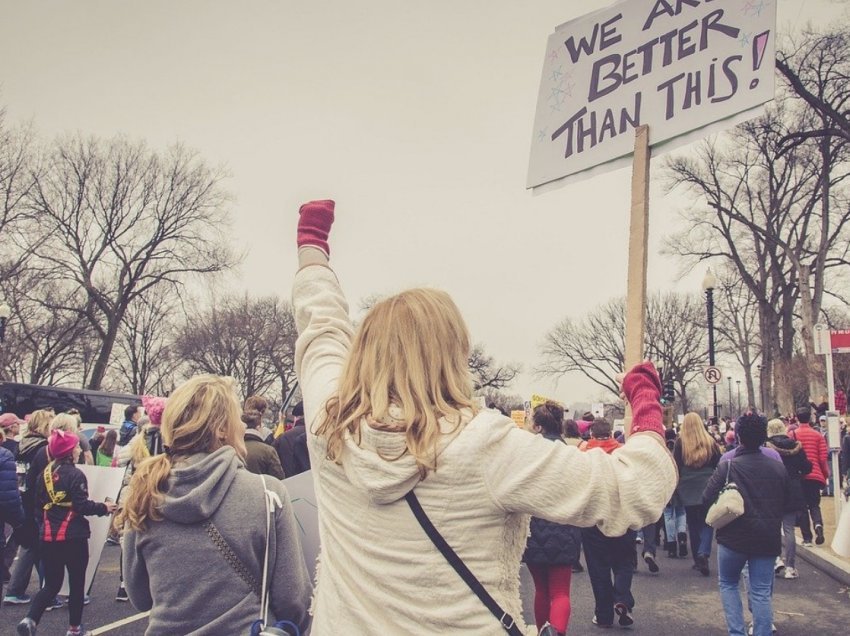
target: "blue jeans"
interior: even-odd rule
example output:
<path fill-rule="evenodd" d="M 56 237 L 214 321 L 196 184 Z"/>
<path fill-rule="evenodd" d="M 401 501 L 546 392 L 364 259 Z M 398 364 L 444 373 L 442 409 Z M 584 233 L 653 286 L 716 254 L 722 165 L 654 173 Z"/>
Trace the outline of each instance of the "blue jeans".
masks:
<path fill-rule="evenodd" d="M 665 531 L 667 542 L 676 542 L 679 533 L 686 533 L 687 528 L 686 523 L 686 516 L 684 506 L 673 506 L 669 504 L 664 508 L 664 515 Z"/>
<path fill-rule="evenodd" d="M 729 636 L 746 636 L 746 630 L 739 584 L 743 567 L 748 564 L 749 574 L 749 584 L 748 589 L 749 603 L 753 617 L 753 636 L 770 636 L 773 616 L 772 605 L 772 585 L 774 574 L 775 557 L 755 556 L 740 553 L 718 544 L 717 556 L 719 589 L 728 629 Z"/>
<path fill-rule="evenodd" d="M 705 521 L 707 510 L 707 506 L 701 504 L 694 506 L 685 506 L 687 522 L 690 538 L 692 555 L 695 560 L 698 555 L 708 557 L 711 553 L 711 548 L 713 536 L 713 528 L 707 525 Z"/>

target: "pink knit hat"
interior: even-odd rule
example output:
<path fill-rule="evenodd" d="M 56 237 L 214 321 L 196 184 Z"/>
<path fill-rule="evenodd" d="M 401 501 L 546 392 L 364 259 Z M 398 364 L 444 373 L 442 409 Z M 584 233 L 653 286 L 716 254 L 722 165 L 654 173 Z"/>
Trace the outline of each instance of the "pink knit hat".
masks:
<path fill-rule="evenodd" d="M 160 426 L 162 416 L 166 403 L 166 398 L 147 395 L 143 395 L 141 398 L 143 406 L 152 426 Z"/>
<path fill-rule="evenodd" d="M 13 413 L 10 412 L 0 415 L 0 427 L 5 429 L 10 428 L 16 424 L 21 425 L 25 422 L 19 418 Z"/>
<path fill-rule="evenodd" d="M 50 435 L 48 442 L 48 450 L 49 456 L 53 459 L 60 459 L 69 455 L 79 443 L 79 439 L 76 433 L 67 432 L 62 430 L 55 430 Z"/>

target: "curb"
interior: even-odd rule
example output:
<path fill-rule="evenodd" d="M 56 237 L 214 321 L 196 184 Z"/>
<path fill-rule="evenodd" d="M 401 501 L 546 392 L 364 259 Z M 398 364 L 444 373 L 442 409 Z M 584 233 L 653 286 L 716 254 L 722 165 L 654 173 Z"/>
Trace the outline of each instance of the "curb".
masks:
<path fill-rule="evenodd" d="M 850 587 L 850 565 L 841 559 L 829 553 L 823 548 L 813 548 L 803 547 L 798 540 L 797 547 L 797 555 L 810 564 L 819 569 L 843 585 Z"/>

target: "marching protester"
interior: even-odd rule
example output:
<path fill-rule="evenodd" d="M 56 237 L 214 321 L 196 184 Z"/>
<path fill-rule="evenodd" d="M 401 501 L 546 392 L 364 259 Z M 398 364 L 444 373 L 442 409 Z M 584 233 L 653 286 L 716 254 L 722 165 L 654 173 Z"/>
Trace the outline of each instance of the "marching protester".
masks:
<path fill-rule="evenodd" d="M 165 453 L 143 460 L 135 469 L 119 521 L 125 524 L 123 554 L 124 585 L 135 608 L 150 612 L 147 636 L 182 634 L 246 634 L 261 613 L 265 563 L 268 567 L 269 608 L 275 617 L 293 622 L 303 634 L 309 623 L 310 580 L 302 554 L 297 526 L 286 489 L 279 480 L 255 475 L 245 469 L 243 427 L 233 379 L 203 374 L 187 381 L 170 394 L 162 414 L 161 434 Z"/>
<path fill-rule="evenodd" d="M 727 480 L 735 484 L 744 501 L 744 514 L 717 530 L 718 555 L 717 561 L 720 596 L 730 636 L 744 636 L 746 628 L 739 586 L 742 569 L 747 565 L 749 574 L 748 597 L 753 619 L 752 632 L 753 636 L 770 636 L 773 623 L 772 597 L 775 559 L 781 552 L 781 525 L 789 500 L 789 478 L 783 465 L 760 452 L 760 448 L 767 438 L 767 425 L 763 417 L 749 412 L 740 418 L 735 429 L 740 444 L 732 459 L 722 461 L 712 475 L 703 494 L 703 503 L 707 507 L 714 503 Z"/>
<path fill-rule="evenodd" d="M 12 565 L 9 584 L 4 599 L 4 604 L 29 604 L 32 598 L 26 593 L 34 567 L 38 570 L 40 580 L 43 578 L 38 536 L 38 519 L 40 515 L 35 499 L 36 471 L 31 468 L 40 452 L 46 459 L 46 452 L 42 450 L 47 446 L 50 426 L 53 413 L 45 408 L 33 412 L 29 417 L 27 431 L 21 441 L 17 461 L 17 470 L 22 502 L 25 516 L 23 524 L 15 534 L 15 539 L 19 545 L 18 556 Z M 43 470 L 46 460 L 39 467 Z"/>
<path fill-rule="evenodd" d="M 90 529 L 85 516 L 92 515 L 105 516 L 115 509 L 115 503 L 99 503 L 89 500 L 86 477 L 75 465 L 79 459 L 81 451 L 76 433 L 54 426 L 48 442 L 47 451 L 49 461 L 36 485 L 35 500 L 39 509 L 43 510 L 42 526 L 40 530 L 41 548 L 45 580 L 44 587 L 35 595 L 27 616 L 16 626 L 19 636 L 33 636 L 44 612 L 59 592 L 67 569 L 69 584 L 69 627 L 66 636 L 76 636 L 87 633 L 82 627 L 85 575 L 89 557 L 88 544 Z M 71 427 L 73 415 L 59 414 L 55 419 L 68 418 L 67 427 Z"/>
<path fill-rule="evenodd" d="M 339 280 L 328 264 L 328 237 L 334 217 L 334 201 L 314 201 L 301 206 L 298 228 L 299 264 L 293 287 L 293 303 L 299 335 L 296 344 L 296 369 L 301 387 L 319 516 L 321 551 L 315 599 L 313 633 L 423 634 L 428 633 L 501 634 L 505 625 L 512 635 L 524 630 L 517 573 L 526 540 L 529 514 L 556 523 L 599 527 L 605 535 L 618 536 L 658 518 L 675 485 L 675 467 L 663 443 L 659 374 L 649 362 L 633 367 L 623 380 L 623 391 L 634 413 L 630 438 L 615 456 L 592 450 L 586 453 L 520 429 L 508 416 L 478 407 L 468 366 L 471 343 L 462 316 L 446 292 L 414 288 L 376 303 L 354 332 Z M 449 548 L 474 575 L 458 576 Z M 487 594 L 471 591 L 473 576 Z M 494 601 L 488 610 L 481 597 Z"/>
<path fill-rule="evenodd" d="M 119 440 L 119 445 L 123 447 L 126 446 L 138 430 L 138 423 L 143 414 L 138 404 L 125 407 L 124 412 L 124 421 L 120 427 Z"/>
<path fill-rule="evenodd" d="M 534 605 L 535 622 L 541 636 L 559 636 L 566 633 L 571 613 L 570 586 L 573 569 L 579 561 L 581 550 L 581 530 L 575 526 L 553 523 L 537 517 L 531 517 L 530 532 L 523 557 L 533 578 L 535 588 Z M 549 441 L 563 443 L 560 430 L 565 409 L 555 402 L 547 402 L 536 407 L 532 413 L 534 431 Z"/>
<path fill-rule="evenodd" d="M 7 448 L 0 446 L 0 552 L 4 551 L 6 544 L 5 525 L 7 524 L 13 528 L 18 528 L 23 524 L 24 516 L 18 484 L 15 458 Z M 0 442 L 5 441 L 5 432 L 0 428 Z M 2 600 L 2 590 L 4 581 L 0 580 L 0 600 Z"/>
<path fill-rule="evenodd" d="M 273 445 L 278 454 L 279 460 L 286 477 L 291 477 L 309 470 L 311 466 L 307 443 L 307 435 L 304 423 L 303 410 L 303 403 L 299 402 L 293 409 L 292 414 L 294 418 L 293 426 L 274 440 Z"/>
<path fill-rule="evenodd" d="M 260 396 L 251 396 L 246 399 L 241 418 L 246 426 L 244 437 L 246 451 L 245 464 L 248 470 L 253 473 L 269 475 L 278 479 L 284 479 L 284 472 L 277 453 L 273 447 L 265 441 L 267 437 L 264 433 L 263 416 L 268 406 L 267 401 Z"/>
<path fill-rule="evenodd" d="M 782 521 L 782 526 L 784 549 L 784 561 L 781 556 L 777 560 L 775 571 L 777 575 L 782 575 L 787 579 L 795 579 L 799 576 L 795 566 L 796 548 L 795 526 L 798 516 L 802 514 L 805 509 L 805 500 L 803 496 L 801 481 L 812 469 L 812 464 L 807 458 L 801 443 L 788 437 L 785 424 L 777 418 L 769 421 L 767 425 L 768 447 L 778 452 L 786 469 L 789 479 L 789 500 Z"/>
<path fill-rule="evenodd" d="M 801 484 L 805 503 L 805 510 L 800 516 L 800 527 L 804 546 L 808 547 L 812 546 L 812 524 L 814 527 L 815 543 L 822 545 L 825 540 L 823 526 L 823 520 L 820 507 L 821 491 L 825 486 L 829 476 L 828 453 L 827 443 L 823 436 L 811 427 L 811 411 L 806 406 L 797 411 L 796 416 L 798 427 L 789 435 L 792 439 L 800 442 L 807 458 L 812 463 L 812 470 L 802 478 Z"/>
<path fill-rule="evenodd" d="M 117 433 L 113 428 L 104 434 L 103 441 L 99 444 L 95 453 L 95 465 L 108 467 L 113 465 L 115 451 L 117 447 Z"/>
<path fill-rule="evenodd" d="M 704 576 L 708 576 L 710 572 L 709 563 L 713 534 L 713 530 L 705 521 L 707 506 L 704 505 L 702 495 L 706 485 L 721 457 L 721 452 L 716 443 L 706 430 L 701 417 L 697 413 L 691 412 L 685 415 L 674 448 L 673 454 L 679 470 L 679 480 L 676 492 L 685 509 L 694 567 Z"/>

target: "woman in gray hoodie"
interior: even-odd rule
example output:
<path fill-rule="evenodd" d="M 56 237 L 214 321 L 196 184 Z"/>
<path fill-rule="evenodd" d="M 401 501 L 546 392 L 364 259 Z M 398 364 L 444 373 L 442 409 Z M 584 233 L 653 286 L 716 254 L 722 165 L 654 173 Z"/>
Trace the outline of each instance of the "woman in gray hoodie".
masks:
<path fill-rule="evenodd" d="M 240 412 L 232 379 L 209 375 L 193 377 L 172 393 L 163 412 L 161 431 L 165 453 L 142 462 L 134 472 L 122 517 L 125 527 L 123 562 L 126 592 L 137 610 L 151 610 L 147 636 L 182 634 L 248 634 L 253 622 L 260 617 L 263 568 L 268 548 L 269 603 L 272 616 L 295 623 L 303 635 L 309 626 L 308 607 L 312 589 L 302 553 L 297 526 L 287 491 L 281 482 L 270 477 L 265 480 L 272 499 L 280 500 L 272 512 L 271 531 L 267 534 L 266 500 L 261 476 L 248 472 L 243 462 L 245 450 Z"/>

